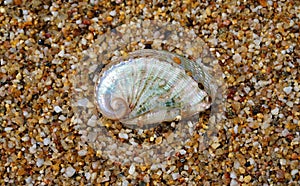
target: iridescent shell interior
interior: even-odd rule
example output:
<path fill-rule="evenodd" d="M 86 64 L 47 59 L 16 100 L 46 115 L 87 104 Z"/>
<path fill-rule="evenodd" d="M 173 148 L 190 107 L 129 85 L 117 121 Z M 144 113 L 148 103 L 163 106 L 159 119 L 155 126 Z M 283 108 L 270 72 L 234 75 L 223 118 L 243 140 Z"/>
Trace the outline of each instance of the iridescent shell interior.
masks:
<path fill-rule="evenodd" d="M 209 92 L 199 88 L 199 83 L 205 87 L 209 86 L 209 83 L 212 77 L 204 71 L 201 61 L 192 61 L 178 55 L 163 51 L 148 50 L 140 50 L 132 53 L 125 59 L 119 59 L 109 65 L 101 71 L 100 76 L 95 89 L 95 94 L 99 109 L 103 116 L 109 119 L 119 121 L 126 125 L 133 125 L 142 126 L 174 120 L 179 116 L 183 118 L 192 116 L 209 108 L 210 106 Z"/>

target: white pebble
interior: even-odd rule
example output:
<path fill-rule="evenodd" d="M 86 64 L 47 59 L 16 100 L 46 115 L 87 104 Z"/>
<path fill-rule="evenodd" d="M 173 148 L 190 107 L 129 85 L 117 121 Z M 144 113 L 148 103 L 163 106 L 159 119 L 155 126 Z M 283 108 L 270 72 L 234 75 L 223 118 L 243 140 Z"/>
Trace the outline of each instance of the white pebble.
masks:
<path fill-rule="evenodd" d="M 236 179 L 237 177 L 235 172 L 233 171 L 231 171 L 230 174 L 230 178 Z"/>
<path fill-rule="evenodd" d="M 279 111 L 279 108 L 276 107 L 275 109 L 271 110 L 271 114 L 274 115 L 278 115 Z"/>
<path fill-rule="evenodd" d="M 87 151 L 85 150 L 80 150 L 79 152 L 78 150 L 78 155 L 81 156 L 85 156 L 87 153 Z"/>
<path fill-rule="evenodd" d="M 97 177 L 97 172 L 95 172 L 91 174 L 91 180 L 95 180 Z"/>
<path fill-rule="evenodd" d="M 110 177 L 111 176 L 111 172 L 109 171 L 104 171 L 105 178 L 106 177 Z"/>
<path fill-rule="evenodd" d="M 29 136 L 25 135 L 27 136 L 22 137 L 21 140 L 25 142 L 29 140 L 30 139 Z"/>
<path fill-rule="evenodd" d="M 127 180 L 123 180 L 122 182 L 122 186 L 128 186 L 129 182 Z"/>
<path fill-rule="evenodd" d="M 135 165 L 133 163 L 130 167 L 129 171 L 128 171 L 130 175 L 133 175 L 135 172 Z"/>
<path fill-rule="evenodd" d="M 286 106 L 293 107 L 293 102 L 292 101 L 289 101 L 285 104 L 288 105 Z"/>
<path fill-rule="evenodd" d="M 58 23 L 57 27 L 60 28 L 61 28 L 65 25 L 61 22 L 59 23 Z"/>
<path fill-rule="evenodd" d="M 88 126 L 95 127 L 96 126 L 97 116 L 93 115 L 88 121 L 87 124 Z"/>
<path fill-rule="evenodd" d="M 2 59 L 0 61 L 1 66 L 2 65 L 5 65 L 6 63 L 7 62 Z M 2 69 L 1 68 L 1 70 L 2 70 Z M 3 68 L 3 70 L 4 70 L 4 69 Z"/>
<path fill-rule="evenodd" d="M 232 59 L 237 63 L 238 63 L 242 61 L 242 56 L 241 58 L 240 54 L 236 54 L 234 55 L 233 55 Z"/>
<path fill-rule="evenodd" d="M 62 49 L 58 54 L 59 57 L 64 57 L 65 53 L 64 49 L 63 51 Z"/>
<path fill-rule="evenodd" d="M 286 165 L 286 159 L 280 159 L 280 164 L 282 165 Z"/>
<path fill-rule="evenodd" d="M 282 136 L 284 137 L 288 135 L 289 133 L 288 129 L 284 129 L 281 133 Z"/>
<path fill-rule="evenodd" d="M 186 151 L 182 149 L 183 150 L 181 150 L 178 152 L 182 155 L 186 154 Z"/>
<path fill-rule="evenodd" d="M 158 169 L 158 165 L 156 164 L 152 164 L 150 168 L 150 170 L 157 170 Z"/>
<path fill-rule="evenodd" d="M 93 169 L 97 169 L 99 166 L 99 162 L 92 162 L 92 167 Z"/>
<path fill-rule="evenodd" d="M 259 147 L 260 145 L 260 143 L 256 141 L 254 142 L 253 143 L 254 148 L 255 147 Z"/>
<path fill-rule="evenodd" d="M 118 137 L 119 135 L 119 138 L 125 139 L 128 139 L 128 134 L 124 133 L 119 133 Z"/>
<path fill-rule="evenodd" d="M 87 138 L 89 142 L 94 142 L 96 140 L 97 136 L 98 136 L 96 132 L 89 132 Z"/>
<path fill-rule="evenodd" d="M 234 133 L 237 134 L 238 132 L 238 125 L 235 125 L 234 129 Z"/>
<path fill-rule="evenodd" d="M 135 142 L 133 138 L 132 137 L 129 141 L 131 145 L 136 146 L 138 146 L 138 143 Z"/>
<path fill-rule="evenodd" d="M 189 166 L 188 165 L 184 165 L 184 170 L 189 170 Z"/>
<path fill-rule="evenodd" d="M 2 7 L 0 7 L 0 13 L 2 13 L 2 14 L 6 12 L 6 10 Z"/>
<path fill-rule="evenodd" d="M 178 173 L 172 173 L 172 176 L 173 180 L 177 180 L 180 176 L 180 174 Z"/>
<path fill-rule="evenodd" d="M 60 106 L 56 106 L 55 105 L 54 110 L 56 113 L 60 113 L 62 110 Z"/>
<path fill-rule="evenodd" d="M 67 177 L 71 177 L 75 174 L 76 170 L 71 166 L 67 167 L 67 168 L 65 172 L 65 174 Z"/>
<path fill-rule="evenodd" d="M 14 128 L 10 127 L 5 127 L 4 130 L 6 132 L 8 132 L 12 130 Z"/>
<path fill-rule="evenodd" d="M 134 160 L 134 161 L 139 163 L 143 163 L 143 159 L 139 157 L 135 157 Z"/>
<path fill-rule="evenodd" d="M 298 120 L 297 119 L 293 119 L 293 123 L 296 124 L 298 124 Z"/>
<path fill-rule="evenodd" d="M 83 98 L 83 99 L 78 100 L 77 104 L 79 105 L 77 106 L 87 107 L 87 105 L 89 101 L 87 98 Z"/>
<path fill-rule="evenodd" d="M 5 5 L 10 4 L 14 1 L 10 0 L 5 0 L 4 3 Z"/>
<path fill-rule="evenodd" d="M 36 144 L 34 144 L 29 148 L 29 152 L 32 154 L 36 153 Z"/>
<path fill-rule="evenodd" d="M 91 176 L 92 175 L 88 172 L 87 172 L 84 174 L 86 179 L 89 180 Z"/>
<path fill-rule="evenodd" d="M 240 167 L 240 164 L 238 160 L 235 160 L 234 163 L 234 168 L 237 169 Z"/>
<path fill-rule="evenodd" d="M 255 160 L 253 158 L 249 158 L 249 161 L 251 165 L 254 165 L 255 164 Z"/>
<path fill-rule="evenodd" d="M 45 146 L 49 145 L 51 141 L 50 142 L 50 138 L 44 138 L 43 143 Z"/>
<path fill-rule="evenodd" d="M 146 183 L 149 183 L 150 182 L 150 178 L 148 174 L 147 174 L 143 177 L 143 181 Z"/>
<path fill-rule="evenodd" d="M 294 176 L 299 172 L 298 169 L 294 169 L 291 171 L 291 175 Z"/>
<path fill-rule="evenodd" d="M 58 118 L 59 120 L 64 121 L 66 120 L 66 117 L 64 115 L 60 115 Z"/>
<path fill-rule="evenodd" d="M 256 39 L 255 41 L 254 39 L 254 44 L 257 46 L 259 46 L 261 42 L 260 39 Z"/>
<path fill-rule="evenodd" d="M 109 15 L 113 17 L 116 15 L 116 11 L 114 10 L 109 13 Z"/>
<path fill-rule="evenodd" d="M 230 186 L 239 186 L 238 182 L 234 179 L 232 179 L 230 183 Z"/>
<path fill-rule="evenodd" d="M 44 163 L 44 159 L 38 158 L 37 159 L 36 166 L 39 167 L 41 167 Z"/>
<path fill-rule="evenodd" d="M 288 86 L 290 87 L 284 87 L 283 90 L 286 94 L 290 94 L 292 90 L 292 87 Z"/>
<path fill-rule="evenodd" d="M 23 111 L 23 115 L 24 117 L 28 117 L 29 115 L 30 114 L 26 111 Z"/>
<path fill-rule="evenodd" d="M 80 23 L 81 25 L 82 21 L 80 18 L 78 21 L 77 19 L 75 23 L 79 25 Z"/>
<path fill-rule="evenodd" d="M 176 125 L 175 122 L 171 122 L 171 127 L 174 128 L 175 128 Z"/>
<path fill-rule="evenodd" d="M 27 177 L 25 180 L 27 184 L 32 183 L 32 178 L 31 177 Z"/>
<path fill-rule="evenodd" d="M 82 45 L 86 45 L 87 44 L 87 40 L 84 38 L 82 38 L 81 43 Z"/>
<path fill-rule="evenodd" d="M 167 174 L 169 174 L 175 170 L 176 168 L 176 166 L 171 166 L 169 170 L 168 169 Z"/>

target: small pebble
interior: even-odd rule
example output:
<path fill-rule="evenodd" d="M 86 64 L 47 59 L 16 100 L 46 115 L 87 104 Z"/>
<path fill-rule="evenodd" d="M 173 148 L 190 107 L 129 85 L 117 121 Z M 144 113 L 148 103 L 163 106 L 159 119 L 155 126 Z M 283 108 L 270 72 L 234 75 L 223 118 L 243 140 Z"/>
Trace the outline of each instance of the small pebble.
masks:
<path fill-rule="evenodd" d="M 82 38 L 81 43 L 81 44 L 86 45 L 87 44 L 87 40 L 84 38 Z"/>
<path fill-rule="evenodd" d="M 230 186 L 239 186 L 240 185 L 235 179 L 231 179 Z"/>
<path fill-rule="evenodd" d="M 64 115 L 60 115 L 58 118 L 59 120 L 64 121 L 67 119 Z"/>
<path fill-rule="evenodd" d="M 211 145 L 213 149 L 217 149 L 220 145 L 220 143 L 214 143 Z"/>
<path fill-rule="evenodd" d="M 286 159 L 280 159 L 280 164 L 282 165 L 286 165 Z"/>
<path fill-rule="evenodd" d="M 277 108 L 273 108 L 275 109 L 271 110 L 271 114 L 274 115 L 278 115 L 279 113 L 279 108 L 275 107 Z"/>
<path fill-rule="evenodd" d="M 55 112 L 58 113 L 62 112 L 62 110 L 60 106 L 55 106 L 54 109 Z"/>
<path fill-rule="evenodd" d="M 44 163 L 44 159 L 38 158 L 37 157 L 37 162 L 36 163 L 37 167 L 41 167 Z"/>
<path fill-rule="evenodd" d="M 128 172 L 131 176 L 132 175 L 135 173 L 135 166 L 136 165 L 132 164 L 131 165 Z"/>
<path fill-rule="evenodd" d="M 239 54 L 235 54 L 234 56 L 233 54 L 233 60 L 237 63 L 241 62 L 242 60 L 241 56 Z"/>
<path fill-rule="evenodd" d="M 291 171 L 291 175 L 294 176 L 299 172 L 298 169 L 294 169 Z"/>
<path fill-rule="evenodd" d="M 237 178 L 236 173 L 233 171 L 231 171 L 230 174 L 230 178 L 235 179 Z"/>
<path fill-rule="evenodd" d="M 245 183 L 249 183 L 251 181 L 251 177 L 252 176 L 248 175 L 244 177 L 244 181 Z"/>
<path fill-rule="evenodd" d="M 243 167 L 239 167 L 238 169 L 241 174 L 244 174 L 245 173 L 245 169 Z"/>
<path fill-rule="evenodd" d="M 4 130 L 5 132 L 9 132 L 10 131 L 14 129 L 11 127 L 5 127 Z"/>
<path fill-rule="evenodd" d="M 75 173 L 76 171 L 72 166 L 68 166 L 70 167 L 67 167 L 65 171 L 65 175 L 68 177 L 72 177 Z"/>
<path fill-rule="evenodd" d="M 89 180 L 91 176 L 92 175 L 88 172 L 85 172 L 84 175 L 87 180 Z"/>
<path fill-rule="evenodd" d="M 124 133 L 120 133 L 118 134 L 119 138 L 126 139 L 128 139 L 128 134 Z"/>
<path fill-rule="evenodd" d="M 292 87 L 288 86 L 290 87 L 284 87 L 283 90 L 286 94 L 290 94 L 292 91 Z"/>
<path fill-rule="evenodd" d="M 12 0 L 4 0 L 4 4 L 7 5 L 12 3 L 14 1 Z"/>
<path fill-rule="evenodd" d="M 182 149 L 178 152 L 182 155 L 186 154 L 186 151 L 183 149 Z"/>
<path fill-rule="evenodd" d="M 129 184 L 130 183 L 126 180 L 123 180 L 122 182 L 122 186 L 128 186 Z"/>
<path fill-rule="evenodd" d="M 292 108 L 294 104 L 292 101 L 289 101 L 285 104 L 288 106 Z"/>
<path fill-rule="evenodd" d="M 104 171 L 105 178 L 106 177 L 107 177 L 111 176 L 111 172 L 109 171 Z"/>
<path fill-rule="evenodd" d="M 177 180 L 180 176 L 180 174 L 178 173 L 172 173 L 172 176 L 173 180 Z"/>
<path fill-rule="evenodd" d="M 30 138 L 27 136 L 25 136 L 20 139 L 25 142 L 29 140 Z"/>
<path fill-rule="evenodd" d="M 289 133 L 288 129 L 284 129 L 281 133 L 282 136 L 285 137 L 289 134 Z"/>
<path fill-rule="evenodd" d="M 85 156 L 87 153 L 87 151 L 85 150 L 80 150 L 79 152 L 78 150 L 78 155 L 81 156 Z"/>
<path fill-rule="evenodd" d="M 235 125 L 234 129 L 234 133 L 237 134 L 238 134 L 238 125 Z"/>
<path fill-rule="evenodd" d="M 43 143 L 45 146 L 49 145 L 51 141 L 50 142 L 50 138 L 44 138 Z"/>
<path fill-rule="evenodd" d="M 87 98 L 83 98 L 83 99 L 78 100 L 77 104 L 79 105 L 77 106 L 87 107 L 89 100 Z"/>
<path fill-rule="evenodd" d="M 32 183 L 32 178 L 31 177 L 27 177 L 25 180 L 27 184 Z"/>
<path fill-rule="evenodd" d="M 95 127 L 97 123 L 97 116 L 93 115 L 87 122 L 87 124 L 88 126 Z"/>
<path fill-rule="evenodd" d="M 111 15 L 113 18 L 116 14 L 116 11 L 114 10 L 110 12 L 109 15 Z"/>

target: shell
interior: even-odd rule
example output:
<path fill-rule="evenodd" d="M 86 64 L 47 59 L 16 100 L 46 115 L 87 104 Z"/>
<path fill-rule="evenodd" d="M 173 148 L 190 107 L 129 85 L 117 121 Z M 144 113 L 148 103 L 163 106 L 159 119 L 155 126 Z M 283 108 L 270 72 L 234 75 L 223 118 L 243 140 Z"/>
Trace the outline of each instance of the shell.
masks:
<path fill-rule="evenodd" d="M 95 89 L 95 94 L 99 109 L 103 116 L 113 120 L 117 120 L 126 125 L 136 125 L 140 126 L 159 123 L 166 121 L 174 121 L 179 115 L 183 118 L 192 116 L 209 108 L 210 106 L 209 96 L 207 92 L 199 88 L 198 83 L 202 83 L 206 86 L 209 86 L 206 81 L 208 74 L 205 74 L 201 68 L 201 63 L 197 63 L 177 55 L 167 52 L 146 49 L 131 53 L 127 59 L 115 62 L 104 69 L 101 73 Z"/>

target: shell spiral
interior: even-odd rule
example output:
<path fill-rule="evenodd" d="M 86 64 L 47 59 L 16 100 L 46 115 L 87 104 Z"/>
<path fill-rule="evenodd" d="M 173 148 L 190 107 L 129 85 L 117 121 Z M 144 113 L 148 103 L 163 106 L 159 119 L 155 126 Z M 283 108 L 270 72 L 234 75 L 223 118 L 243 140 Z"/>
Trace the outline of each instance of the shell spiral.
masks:
<path fill-rule="evenodd" d="M 141 50 L 130 54 L 129 58 L 118 63 L 113 63 L 101 72 L 100 77 L 96 85 L 95 94 L 99 109 L 103 116 L 113 120 L 117 120 L 124 124 L 133 125 L 145 125 L 159 123 L 165 121 L 173 121 L 177 116 L 188 117 L 210 108 L 209 96 L 207 92 L 199 88 L 198 83 L 205 82 L 204 78 L 212 78 L 204 73 L 200 64 L 177 55 L 166 52 L 151 50 Z"/>

